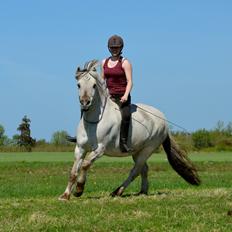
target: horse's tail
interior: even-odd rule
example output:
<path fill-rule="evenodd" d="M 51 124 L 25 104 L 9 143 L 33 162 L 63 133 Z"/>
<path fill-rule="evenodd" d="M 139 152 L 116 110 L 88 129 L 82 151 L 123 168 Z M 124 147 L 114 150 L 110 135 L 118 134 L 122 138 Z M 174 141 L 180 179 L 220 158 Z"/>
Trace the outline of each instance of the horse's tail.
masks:
<path fill-rule="evenodd" d="M 176 172 L 188 182 L 193 185 L 200 185 L 200 181 L 201 182 L 196 169 L 185 153 L 185 152 L 181 150 L 173 139 L 168 135 L 162 145 L 167 155 L 168 160 L 171 165 Z"/>

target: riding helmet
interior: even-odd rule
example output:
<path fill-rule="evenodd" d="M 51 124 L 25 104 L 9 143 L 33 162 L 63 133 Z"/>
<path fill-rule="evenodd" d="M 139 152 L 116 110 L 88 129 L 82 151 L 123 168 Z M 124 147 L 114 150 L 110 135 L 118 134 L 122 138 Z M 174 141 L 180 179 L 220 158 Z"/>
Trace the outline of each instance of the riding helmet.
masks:
<path fill-rule="evenodd" d="M 114 35 L 110 37 L 108 41 L 108 47 L 109 49 L 114 47 L 118 47 L 122 49 L 124 45 L 123 39 L 119 36 L 118 35 Z"/>

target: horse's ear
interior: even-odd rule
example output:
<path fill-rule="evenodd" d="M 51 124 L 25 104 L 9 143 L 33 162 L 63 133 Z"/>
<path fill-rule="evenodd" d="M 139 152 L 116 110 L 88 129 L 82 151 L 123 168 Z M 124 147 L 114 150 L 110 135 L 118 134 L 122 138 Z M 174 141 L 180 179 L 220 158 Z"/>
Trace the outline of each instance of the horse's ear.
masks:
<path fill-rule="evenodd" d="M 91 68 L 93 71 L 97 71 L 96 67 L 99 65 L 99 61 L 95 59 L 96 60 L 92 60 L 91 63 Z"/>
<path fill-rule="evenodd" d="M 79 66 L 76 71 L 75 78 L 78 80 L 81 74 L 81 68 Z"/>
<path fill-rule="evenodd" d="M 84 67 L 86 70 L 91 71 L 96 71 L 96 68 L 99 64 L 98 60 L 95 59 L 87 62 L 86 63 Z"/>

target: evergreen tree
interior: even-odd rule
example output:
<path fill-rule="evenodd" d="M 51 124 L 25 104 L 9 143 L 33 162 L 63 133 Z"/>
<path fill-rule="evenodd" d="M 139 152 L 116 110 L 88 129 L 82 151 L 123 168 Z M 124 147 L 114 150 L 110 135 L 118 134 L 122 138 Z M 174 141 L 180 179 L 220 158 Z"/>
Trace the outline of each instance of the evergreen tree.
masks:
<path fill-rule="evenodd" d="M 30 126 L 30 122 L 31 122 L 29 118 L 26 117 L 28 116 L 24 116 L 21 123 L 17 129 L 19 132 L 20 130 L 20 134 L 18 138 L 18 145 L 26 148 L 27 151 L 31 151 L 32 147 L 34 146 L 36 141 L 31 136 Z"/>

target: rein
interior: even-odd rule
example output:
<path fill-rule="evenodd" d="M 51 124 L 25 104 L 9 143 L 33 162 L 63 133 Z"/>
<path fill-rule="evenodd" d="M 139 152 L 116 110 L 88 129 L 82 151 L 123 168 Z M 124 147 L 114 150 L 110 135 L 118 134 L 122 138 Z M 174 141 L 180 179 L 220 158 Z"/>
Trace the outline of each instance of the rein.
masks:
<path fill-rule="evenodd" d="M 183 130 L 184 131 L 189 135 L 190 135 L 190 134 L 187 129 L 171 121 L 157 115 L 147 110 L 146 110 L 143 108 L 137 105 L 136 106 L 136 107 L 143 111 L 148 113 L 155 117 L 159 118 L 164 121 L 169 122 L 167 123 L 171 124 L 176 127 Z M 132 115 L 132 119 L 138 122 L 143 125 L 140 121 L 134 118 L 133 117 Z M 116 108 L 115 108 L 115 110 L 120 110 Z M 147 127 L 146 129 L 148 130 Z"/>
<path fill-rule="evenodd" d="M 165 121 L 179 128 L 180 129 L 181 129 L 187 133 L 187 134 L 191 134 L 187 131 L 188 130 L 183 127 L 173 122 L 168 120 L 153 113 L 149 111 L 148 111 L 141 107 L 137 105 L 136 104 L 137 108 L 138 108 L 144 111 L 145 112 L 146 112 L 152 115 Z"/>

